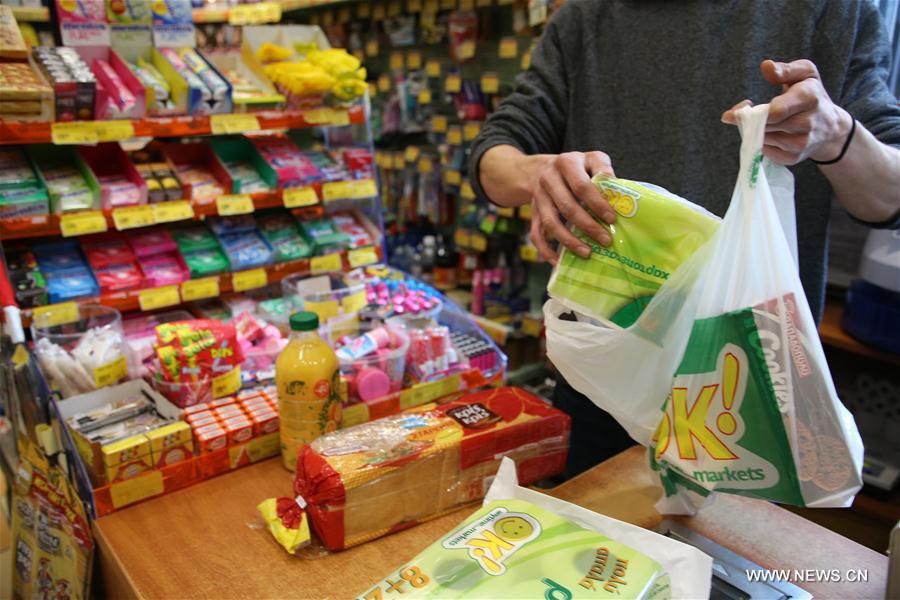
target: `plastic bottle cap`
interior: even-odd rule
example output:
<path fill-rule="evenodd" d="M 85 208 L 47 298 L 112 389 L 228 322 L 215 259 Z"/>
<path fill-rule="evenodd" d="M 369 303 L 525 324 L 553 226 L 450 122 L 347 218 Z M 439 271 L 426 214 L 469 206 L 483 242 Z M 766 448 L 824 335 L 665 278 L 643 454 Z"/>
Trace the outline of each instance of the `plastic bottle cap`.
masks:
<path fill-rule="evenodd" d="M 380 369 L 373 367 L 366 367 L 359 372 L 356 377 L 356 388 L 360 399 L 365 402 L 371 401 L 386 395 L 390 392 L 390 380 L 386 373 Z"/>
<path fill-rule="evenodd" d="M 317 314 L 313 312 L 298 312 L 291 315 L 289 320 L 291 331 L 313 331 L 318 329 L 319 325 L 319 319 Z"/>

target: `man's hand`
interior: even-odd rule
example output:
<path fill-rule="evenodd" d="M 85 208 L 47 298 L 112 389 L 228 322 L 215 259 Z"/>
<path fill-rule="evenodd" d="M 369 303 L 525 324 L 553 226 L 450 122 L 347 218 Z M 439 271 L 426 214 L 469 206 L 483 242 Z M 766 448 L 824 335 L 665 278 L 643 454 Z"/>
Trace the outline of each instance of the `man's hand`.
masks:
<path fill-rule="evenodd" d="M 539 251 L 539 256 L 555 265 L 558 259 L 557 255 L 549 245 L 548 239 L 556 239 L 561 244 L 583 257 L 589 256 L 591 251 L 589 247 L 573 235 L 561 217 L 604 246 L 611 244 L 611 234 L 589 214 L 588 210 L 608 224 L 615 223 L 615 214 L 608 202 L 591 181 L 591 177 L 599 173 L 615 176 L 609 158 L 604 152 L 594 151 L 585 153 L 572 152 L 549 157 L 540 173 L 536 174 L 531 192 L 532 200 L 532 216 L 530 238 Z"/>
<path fill-rule="evenodd" d="M 783 63 L 766 60 L 761 63 L 762 76 L 771 83 L 782 85 L 783 93 L 771 100 L 764 141 L 763 154 L 779 164 L 794 165 L 808 158 L 819 161 L 828 161 L 838 156 L 852 125 L 852 117 L 845 111 L 834 104 L 822 84 L 816 67 L 810 60 L 798 60 L 788 63 Z M 739 108 L 752 104 L 749 100 L 745 100 L 722 114 L 722 122 L 735 124 L 734 112 Z"/>

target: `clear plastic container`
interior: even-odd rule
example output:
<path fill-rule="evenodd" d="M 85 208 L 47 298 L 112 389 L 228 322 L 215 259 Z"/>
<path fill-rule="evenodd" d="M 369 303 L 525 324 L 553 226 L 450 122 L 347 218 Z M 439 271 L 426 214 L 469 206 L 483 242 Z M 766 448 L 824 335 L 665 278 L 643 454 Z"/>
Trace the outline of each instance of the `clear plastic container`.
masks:
<path fill-rule="evenodd" d="M 346 337 L 355 339 L 378 330 L 382 330 L 375 337 L 381 336 L 389 341 L 388 345 L 362 357 L 349 359 L 343 357 L 341 352 L 337 353 L 340 364 L 341 374 L 348 382 L 348 403 L 372 402 L 392 393 L 399 392 L 403 386 L 407 354 L 409 347 L 409 336 L 403 327 L 385 325 L 375 322 L 360 322 L 354 319 L 336 319 L 320 329 L 320 335 L 334 347 L 339 346 L 338 341 Z"/>
<path fill-rule="evenodd" d="M 129 378 L 133 365 L 123 331 L 121 314 L 115 309 L 97 304 L 81 304 L 72 309 L 70 304 L 51 308 L 37 314 L 31 327 L 32 335 L 35 342 L 35 351 L 42 369 L 53 387 L 59 390 L 64 398 L 118 383 Z"/>
<path fill-rule="evenodd" d="M 307 311 L 317 313 L 321 323 L 325 323 L 333 318 L 356 313 L 366 305 L 366 296 L 365 283 L 338 271 L 321 275 L 298 274 L 292 275 L 282 280 L 283 298 L 289 302 L 293 311 Z M 320 285 L 312 285 L 313 280 Z"/>

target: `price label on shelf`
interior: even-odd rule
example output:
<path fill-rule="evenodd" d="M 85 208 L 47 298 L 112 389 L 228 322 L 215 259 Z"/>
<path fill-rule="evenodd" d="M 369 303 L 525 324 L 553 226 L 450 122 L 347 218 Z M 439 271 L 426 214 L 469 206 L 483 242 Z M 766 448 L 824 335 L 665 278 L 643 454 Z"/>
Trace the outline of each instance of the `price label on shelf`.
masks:
<path fill-rule="evenodd" d="M 439 8 L 439 0 L 424 0 L 423 12 L 430 13 L 436 13 Z"/>
<path fill-rule="evenodd" d="M 276 23 L 281 20 L 281 4 L 277 2 L 258 2 L 254 4 L 240 4 L 231 7 L 228 11 L 228 25 L 258 25 L 262 23 Z"/>
<path fill-rule="evenodd" d="M 391 52 L 389 60 L 389 66 L 391 70 L 402 70 L 404 67 L 404 60 L 402 52 Z"/>
<path fill-rule="evenodd" d="M 119 208 L 113 210 L 113 219 L 116 229 L 120 231 L 129 229 L 149 226 L 155 224 L 155 217 L 154 210 L 152 205 L 135 206 Z"/>
<path fill-rule="evenodd" d="M 165 488 L 163 476 L 163 472 L 159 470 L 154 470 L 142 474 L 138 477 L 115 483 L 109 486 L 110 499 L 114 508 L 118 509 L 144 499 L 163 494 Z"/>
<path fill-rule="evenodd" d="M 316 313 L 318 315 L 320 323 L 323 323 L 330 319 L 339 315 L 340 311 L 340 306 L 339 302 L 335 300 L 321 301 L 318 302 L 306 300 L 304 303 L 304 310 L 307 311 Z"/>
<path fill-rule="evenodd" d="M 432 96 L 430 90 L 424 89 L 419 92 L 417 96 L 417 100 L 419 104 L 424 105 L 430 104 L 432 100 Z"/>
<path fill-rule="evenodd" d="M 349 7 L 344 7 L 339 10 L 337 19 L 339 24 L 344 24 L 348 23 L 351 19 L 351 12 Z"/>
<path fill-rule="evenodd" d="M 373 6 L 372 11 L 372 19 L 377 22 L 384 20 L 385 16 L 385 5 L 380 2 Z"/>
<path fill-rule="evenodd" d="M 518 53 L 518 42 L 516 38 L 512 36 L 502 38 L 499 44 L 499 49 L 498 53 L 500 58 L 508 59 L 515 58 Z"/>
<path fill-rule="evenodd" d="M 515 217 L 515 209 L 512 207 L 500 207 L 497 212 L 500 217 L 511 218 Z"/>
<path fill-rule="evenodd" d="M 355 313 L 362 309 L 367 303 L 367 299 L 365 289 L 358 292 L 344 297 L 341 301 L 341 306 L 344 314 L 348 314 Z"/>
<path fill-rule="evenodd" d="M 518 210 L 520 219 L 530 220 L 532 217 L 532 209 L 531 204 L 525 204 L 520 206 Z"/>
<path fill-rule="evenodd" d="M 251 196 L 244 194 L 236 195 L 224 195 L 216 198 L 217 213 L 221 216 L 226 216 L 248 214 L 254 212 L 254 204 Z"/>
<path fill-rule="evenodd" d="M 523 54 L 521 59 L 520 66 L 522 70 L 529 70 L 531 63 L 531 50 L 529 50 Z"/>
<path fill-rule="evenodd" d="M 60 229 L 63 237 L 69 237 L 106 232 L 108 227 L 106 218 L 101 211 L 88 211 L 83 212 L 64 214 L 60 216 Z"/>
<path fill-rule="evenodd" d="M 418 51 L 411 51 L 407 53 L 406 62 L 407 68 L 415 70 L 422 68 L 422 54 Z"/>
<path fill-rule="evenodd" d="M 433 172 L 433 163 L 430 157 L 423 157 L 418 160 L 417 165 L 417 170 L 421 173 L 428 174 Z"/>
<path fill-rule="evenodd" d="M 476 0 L 476 6 L 481 8 L 482 7 L 488 7 L 492 6 L 492 0 Z"/>
<path fill-rule="evenodd" d="M 401 170 L 405 168 L 405 161 L 403 153 L 398 152 L 394 152 L 391 156 L 391 160 L 392 166 L 394 170 Z"/>
<path fill-rule="evenodd" d="M 310 187 L 296 187 L 294 188 L 287 188 L 282 191 L 283 204 L 287 208 L 293 208 L 304 207 L 318 204 L 319 199 L 314 188 Z"/>
<path fill-rule="evenodd" d="M 451 145 L 460 145 L 463 140 L 463 136 L 462 129 L 458 126 L 452 126 L 447 129 L 447 143 Z"/>
<path fill-rule="evenodd" d="M 425 68 L 427 77 L 435 78 L 440 77 L 442 70 L 440 61 L 435 59 L 431 59 L 426 62 L 426 66 Z"/>
<path fill-rule="evenodd" d="M 98 388 L 106 387 L 116 383 L 128 375 L 128 369 L 127 360 L 123 353 L 117 360 L 102 366 L 93 369 L 93 376 L 95 387 Z"/>
<path fill-rule="evenodd" d="M 195 218 L 193 208 L 189 201 L 183 200 L 176 201 L 161 202 L 152 205 L 155 223 L 166 223 Z"/>
<path fill-rule="evenodd" d="M 434 115 L 431 119 L 431 128 L 432 132 L 438 133 L 442 133 L 447 131 L 448 124 L 448 120 L 446 116 L 442 115 Z"/>
<path fill-rule="evenodd" d="M 477 137 L 480 132 L 481 126 L 480 122 L 467 122 L 464 127 L 464 141 L 472 141 Z"/>
<path fill-rule="evenodd" d="M 221 398 L 236 393 L 241 387 L 241 371 L 240 366 L 236 366 L 226 374 L 217 376 L 212 381 L 212 393 L 214 398 Z"/>
<path fill-rule="evenodd" d="M 237 292 L 264 287 L 268 282 L 267 271 L 263 268 L 237 272 L 232 275 L 232 286 L 234 291 Z"/>
<path fill-rule="evenodd" d="M 500 83 L 499 76 L 495 73 L 484 73 L 480 80 L 480 86 L 483 93 L 490 94 L 495 94 L 499 92 Z"/>
<path fill-rule="evenodd" d="M 360 248 L 352 249 L 348 251 L 348 260 L 351 267 L 356 268 L 373 264 L 378 263 L 378 257 L 375 249 L 372 245 Z"/>
<path fill-rule="evenodd" d="M 461 181 L 461 175 L 459 171 L 455 170 L 444 170 L 444 182 L 448 185 L 453 186 L 460 185 Z"/>
<path fill-rule="evenodd" d="M 53 304 L 34 308 L 32 312 L 32 320 L 35 326 L 41 328 L 52 327 L 75 322 L 79 320 L 79 315 L 78 304 L 75 302 L 65 302 L 63 303 Z"/>
<path fill-rule="evenodd" d="M 186 302 L 219 296 L 219 276 L 215 276 L 199 279 L 186 281 L 181 284 L 181 299 Z"/>
<path fill-rule="evenodd" d="M 344 199 L 363 199 L 377 196 L 378 192 L 374 179 L 361 179 L 341 182 L 335 182 L 323 184 L 323 198 L 325 202 L 329 202 Z"/>
<path fill-rule="evenodd" d="M 129 120 L 110 120 L 108 121 L 93 121 L 91 123 L 95 131 L 99 142 L 105 142 L 126 140 L 134 137 L 135 133 L 133 123 Z"/>
<path fill-rule="evenodd" d="M 390 91 L 391 87 L 391 79 L 387 74 L 382 74 L 378 79 L 377 83 L 379 91 L 386 92 Z"/>
<path fill-rule="evenodd" d="M 140 308 L 143 312 L 180 304 L 180 297 L 177 284 L 168 286 L 160 287 L 140 291 L 138 295 Z"/>
<path fill-rule="evenodd" d="M 483 235 L 477 233 L 473 233 L 470 237 L 470 246 L 478 252 L 484 252 L 487 248 L 487 238 Z"/>
<path fill-rule="evenodd" d="M 458 57 L 462 60 L 466 60 L 470 59 L 474 57 L 476 52 L 476 45 L 474 41 L 468 40 L 459 45 L 457 53 Z"/>
<path fill-rule="evenodd" d="M 459 373 L 430 382 L 417 384 L 410 388 L 401 392 L 399 402 L 401 409 L 406 409 L 428 403 L 458 391 L 460 383 L 460 376 Z"/>
<path fill-rule="evenodd" d="M 357 17 L 361 19 L 365 19 L 371 16 L 371 7 L 369 2 L 360 2 L 357 6 Z"/>
<path fill-rule="evenodd" d="M 519 251 L 520 257 L 523 261 L 530 262 L 537 262 L 538 256 L 538 250 L 535 246 L 529 245 L 521 245 Z"/>
<path fill-rule="evenodd" d="M 526 335 L 534 337 L 540 337 L 543 327 L 543 319 L 532 317 L 526 315 L 522 320 L 521 326 L 522 332 Z"/>
<path fill-rule="evenodd" d="M 417 13 L 422 11 L 422 0 L 407 0 L 407 13 Z"/>
<path fill-rule="evenodd" d="M 456 0 L 440 0 L 440 6 L 441 10 L 452 10 L 456 8 Z"/>
<path fill-rule="evenodd" d="M 93 127 L 91 122 L 87 121 L 75 121 L 71 122 L 55 122 L 51 124 L 51 135 L 52 143 L 56 145 L 67 145 L 80 144 L 91 145 L 99 142 L 96 130 Z"/>
<path fill-rule="evenodd" d="M 379 43 L 377 39 L 373 39 L 366 42 L 365 47 L 365 54 L 370 57 L 376 57 L 379 53 Z"/>
<path fill-rule="evenodd" d="M 239 113 L 235 114 L 215 115 L 210 116 L 210 122 L 211 132 L 216 135 L 227 134 L 238 134 L 253 131 L 257 131 L 261 129 L 257 116 L 249 113 L 244 114 Z"/>
<path fill-rule="evenodd" d="M 420 148 L 417 146 L 407 146 L 404 153 L 404 158 L 406 162 L 415 162 L 418 158 L 420 154 Z"/>
<path fill-rule="evenodd" d="M 459 0 L 458 10 L 463 11 L 470 11 L 474 9 L 474 0 Z"/>
<path fill-rule="evenodd" d="M 455 74 L 451 74 L 446 77 L 445 82 L 445 91 L 449 93 L 458 93 L 461 88 L 461 79 L 459 75 Z"/>
<path fill-rule="evenodd" d="M 463 199 L 470 200 L 474 200 L 476 196 L 470 182 L 466 180 L 462 182 L 460 189 L 460 194 Z"/>
<path fill-rule="evenodd" d="M 312 274 L 316 274 L 325 273 L 342 270 L 342 265 L 341 254 L 336 252 L 320 256 L 312 257 L 310 260 L 310 270 Z"/>
<path fill-rule="evenodd" d="M 332 109 L 325 107 L 321 108 L 317 108 L 304 111 L 303 117 L 306 122 L 312 125 L 321 125 L 330 124 L 333 118 Z"/>
<path fill-rule="evenodd" d="M 357 403 L 347 406 L 342 409 L 341 422 L 341 427 L 344 428 L 364 423 L 369 421 L 370 415 L 368 405 L 364 402 L 357 402 Z"/>
<path fill-rule="evenodd" d="M 468 231 L 461 229 L 457 229 L 454 234 L 454 240 L 457 246 L 469 248 L 470 244 L 470 237 Z"/>
<path fill-rule="evenodd" d="M 387 17 L 395 17 L 399 15 L 402 11 L 402 6 L 400 0 L 392 0 L 388 3 L 387 10 Z"/>

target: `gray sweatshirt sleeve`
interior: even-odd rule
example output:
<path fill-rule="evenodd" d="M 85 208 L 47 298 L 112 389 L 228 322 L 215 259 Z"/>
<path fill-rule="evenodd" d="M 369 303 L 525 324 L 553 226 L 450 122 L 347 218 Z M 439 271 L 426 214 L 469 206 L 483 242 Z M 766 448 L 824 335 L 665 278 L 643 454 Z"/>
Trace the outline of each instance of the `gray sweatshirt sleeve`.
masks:
<path fill-rule="evenodd" d="M 471 147 L 468 165 L 469 179 L 478 198 L 490 200 L 481 187 L 479 173 L 479 163 L 484 153 L 494 146 L 507 144 L 515 147 L 526 154 L 559 153 L 565 131 L 569 91 L 566 64 L 563 55 L 561 39 L 565 38 L 568 46 L 573 42 L 569 37 L 576 32 L 564 31 L 572 28 L 565 25 L 572 22 L 572 10 L 567 2 L 549 21 L 533 53 L 530 68 L 516 78 L 515 89 L 488 119 Z"/>
<path fill-rule="evenodd" d="M 891 63 L 891 50 L 886 29 L 876 7 L 870 3 L 862 2 L 860 8 L 859 22 L 845 81 L 839 99 L 835 100 L 882 142 L 900 148 L 900 108 L 896 98 L 888 87 L 889 74 Z"/>

